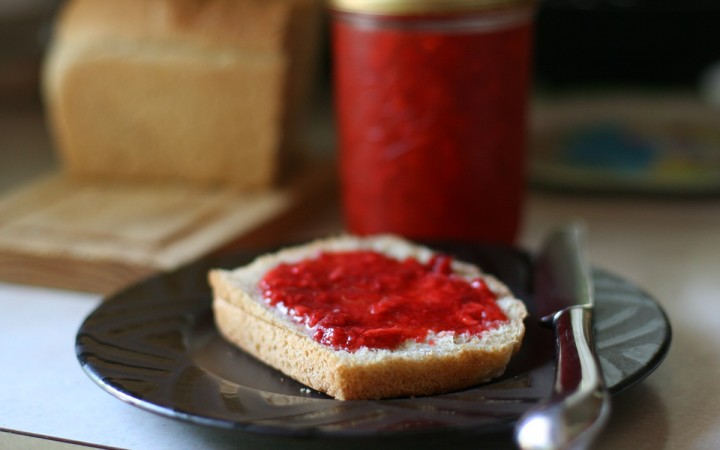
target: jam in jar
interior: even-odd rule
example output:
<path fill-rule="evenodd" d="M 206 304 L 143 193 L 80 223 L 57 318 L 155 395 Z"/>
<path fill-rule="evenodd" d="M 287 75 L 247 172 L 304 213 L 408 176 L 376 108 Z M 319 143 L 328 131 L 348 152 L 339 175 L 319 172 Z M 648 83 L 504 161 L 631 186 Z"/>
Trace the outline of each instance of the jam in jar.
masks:
<path fill-rule="evenodd" d="M 530 82 L 531 44 L 534 3 L 526 0 L 335 0 L 331 1 L 335 95 L 342 194 L 345 221 L 348 231 L 359 234 L 391 232 L 412 238 L 513 243 L 519 228 L 525 184 L 526 109 Z"/>

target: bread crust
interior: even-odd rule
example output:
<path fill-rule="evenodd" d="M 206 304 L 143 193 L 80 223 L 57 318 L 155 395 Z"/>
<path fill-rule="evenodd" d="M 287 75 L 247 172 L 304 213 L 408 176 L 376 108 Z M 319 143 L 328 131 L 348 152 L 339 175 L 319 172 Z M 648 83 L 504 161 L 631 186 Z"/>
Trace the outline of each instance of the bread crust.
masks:
<path fill-rule="evenodd" d="M 284 43 L 282 33 L 268 33 L 268 29 L 277 30 L 285 26 L 292 8 L 305 7 L 311 4 L 312 0 L 278 1 L 274 0 L 116 0 L 72 0 L 62 9 L 58 38 L 91 42 L 112 40 L 116 42 L 158 43 L 162 42 L 204 45 L 208 47 L 229 47 L 255 52 L 273 52 L 281 49 Z"/>
<path fill-rule="evenodd" d="M 377 236 L 364 239 L 350 236 L 341 236 L 286 250 L 260 258 L 247 266 L 232 271 L 213 269 L 208 274 L 213 291 L 213 310 L 218 329 L 227 340 L 258 359 L 306 385 L 341 400 L 376 399 L 394 397 L 428 395 L 465 388 L 501 375 L 511 357 L 520 347 L 524 331 L 523 320 L 527 314 L 524 304 L 512 296 L 506 286 L 487 274 L 482 274 L 488 285 L 499 297 L 498 303 L 509 319 L 509 323 L 483 333 L 481 337 L 433 336 L 433 343 L 407 343 L 395 350 L 361 348 L 355 352 L 332 349 L 313 340 L 305 330 L 263 302 L 261 296 L 254 285 L 267 270 L 281 261 L 294 261 L 311 257 L 322 250 L 337 251 L 359 248 L 369 248 L 397 257 L 412 255 L 422 261 L 429 259 L 433 252 L 393 236 Z M 480 273 L 476 267 L 456 262 L 453 267 L 456 272 L 472 277 Z"/>

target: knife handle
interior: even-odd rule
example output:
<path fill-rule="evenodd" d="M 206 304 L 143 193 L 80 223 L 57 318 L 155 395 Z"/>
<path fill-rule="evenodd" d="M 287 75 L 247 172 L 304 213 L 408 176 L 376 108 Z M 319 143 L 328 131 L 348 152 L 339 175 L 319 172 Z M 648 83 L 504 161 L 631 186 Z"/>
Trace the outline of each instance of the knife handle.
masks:
<path fill-rule="evenodd" d="M 556 374 L 554 390 L 549 403 L 561 404 L 565 411 L 566 421 L 576 425 L 568 427 L 579 430 L 576 436 L 568 436 L 574 443 L 571 447 L 578 445 L 583 448 L 589 445 L 603 427 L 609 416 L 610 402 L 604 383 L 601 367 L 595 349 L 593 327 L 593 308 L 585 306 L 574 306 L 559 311 L 553 318 L 556 336 L 557 356 Z"/>
<path fill-rule="evenodd" d="M 599 361 L 594 351 L 593 332 L 593 311 L 591 307 L 581 306 L 573 306 L 562 310 L 545 320 L 551 319 L 556 331 L 557 357 L 555 386 L 549 399 L 530 408 L 519 420 L 515 430 L 515 438 L 521 450 L 529 450 L 588 449 L 604 426 L 609 416 L 610 410 L 609 396 L 605 388 Z"/>

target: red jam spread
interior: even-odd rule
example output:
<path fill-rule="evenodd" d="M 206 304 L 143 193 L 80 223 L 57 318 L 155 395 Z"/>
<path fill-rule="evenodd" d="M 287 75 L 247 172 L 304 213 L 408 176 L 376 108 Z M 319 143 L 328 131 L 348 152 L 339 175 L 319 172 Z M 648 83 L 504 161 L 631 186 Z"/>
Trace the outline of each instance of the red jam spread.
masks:
<path fill-rule="evenodd" d="M 508 320 L 495 301 L 496 297 L 480 278 L 468 280 L 452 273 L 450 256 L 436 255 L 426 265 L 413 258 L 398 261 L 375 251 L 358 251 L 321 253 L 318 257 L 291 264 L 283 263 L 267 273 L 259 285 L 266 301 L 308 328 L 316 341 L 333 348 L 354 351 L 362 347 L 377 349 L 394 349 L 407 340 L 424 341 L 430 332 L 444 332 L 478 334 Z"/>
<path fill-rule="evenodd" d="M 505 27 L 501 26 L 480 32 L 421 30 L 396 20 L 338 13 L 334 22 L 335 72 L 344 214 L 348 229 L 358 235 L 389 231 L 415 238 L 513 242 L 517 234 L 523 196 L 526 117 L 526 99 L 528 95 L 531 27 L 529 23 Z"/>

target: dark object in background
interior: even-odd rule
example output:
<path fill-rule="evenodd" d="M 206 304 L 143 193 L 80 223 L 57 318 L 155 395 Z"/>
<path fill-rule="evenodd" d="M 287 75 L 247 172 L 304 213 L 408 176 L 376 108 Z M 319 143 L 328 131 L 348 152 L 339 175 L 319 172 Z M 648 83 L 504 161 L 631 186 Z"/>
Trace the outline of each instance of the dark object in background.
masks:
<path fill-rule="evenodd" d="M 541 3 L 537 18 L 536 55 L 536 80 L 540 86 L 551 88 L 569 87 L 575 85 L 643 85 L 647 86 L 694 85 L 703 71 L 720 60 L 720 2 L 716 0 L 546 0 Z"/>
<path fill-rule="evenodd" d="M 24 104 L 30 102 L 39 103 L 38 88 L 40 64 L 50 30 L 52 18 L 61 0 L 0 0 L 0 107 L 11 105 Z"/>

